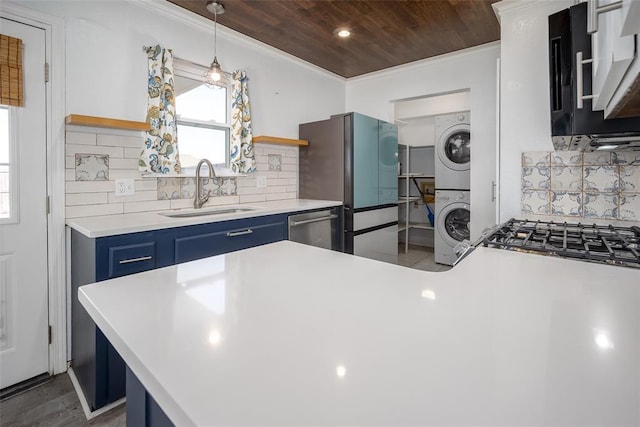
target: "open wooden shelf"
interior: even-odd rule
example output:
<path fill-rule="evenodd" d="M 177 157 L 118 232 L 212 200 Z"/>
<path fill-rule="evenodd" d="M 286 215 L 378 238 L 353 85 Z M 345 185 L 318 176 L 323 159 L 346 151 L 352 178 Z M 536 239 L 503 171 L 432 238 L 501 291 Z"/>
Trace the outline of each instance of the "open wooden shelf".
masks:
<path fill-rule="evenodd" d="M 132 121 L 108 118 L 71 114 L 66 117 L 66 124 L 83 126 L 100 127 L 104 128 L 128 130 L 141 131 L 146 131 L 150 129 L 150 125 L 145 122 Z"/>
<path fill-rule="evenodd" d="M 259 135 L 261 136 L 256 136 L 252 138 L 253 143 L 262 143 L 277 144 L 299 146 L 309 146 L 309 141 L 304 140 L 284 138 L 269 136 Z"/>

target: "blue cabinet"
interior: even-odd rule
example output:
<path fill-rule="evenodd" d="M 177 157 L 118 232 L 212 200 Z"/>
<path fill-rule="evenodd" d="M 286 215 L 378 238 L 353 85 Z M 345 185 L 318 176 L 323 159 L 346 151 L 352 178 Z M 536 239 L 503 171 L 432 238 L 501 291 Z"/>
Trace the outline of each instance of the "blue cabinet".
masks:
<path fill-rule="evenodd" d="M 89 238 L 73 229 L 71 234 L 72 330 L 72 367 L 91 409 L 95 410 L 125 396 L 125 363 L 77 300 L 78 286 L 202 258 L 287 239 L 287 214 L 282 214 L 136 233 L 98 238 Z"/>

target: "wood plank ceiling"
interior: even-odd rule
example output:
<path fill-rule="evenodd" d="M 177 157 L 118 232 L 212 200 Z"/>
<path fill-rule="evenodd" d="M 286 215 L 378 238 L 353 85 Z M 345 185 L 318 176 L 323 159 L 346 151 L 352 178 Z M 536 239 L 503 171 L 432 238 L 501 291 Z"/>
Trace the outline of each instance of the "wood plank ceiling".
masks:
<path fill-rule="evenodd" d="M 346 78 L 352 77 L 430 57 L 498 40 L 500 35 L 499 26 L 491 5 L 495 0 L 430 0 L 414 1 L 372 0 L 222 0 L 226 12 L 218 17 L 218 23 Z M 206 4 L 211 0 L 168 0 L 175 4 L 212 20 L 214 15 L 207 11 Z M 352 34 L 349 38 L 342 39 L 333 34 L 337 28 L 348 28 Z"/>

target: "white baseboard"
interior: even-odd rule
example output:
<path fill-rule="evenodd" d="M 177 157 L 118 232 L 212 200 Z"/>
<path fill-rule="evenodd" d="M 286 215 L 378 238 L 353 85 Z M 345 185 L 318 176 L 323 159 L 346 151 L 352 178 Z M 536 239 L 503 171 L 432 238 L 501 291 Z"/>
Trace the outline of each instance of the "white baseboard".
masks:
<path fill-rule="evenodd" d="M 67 372 L 68 372 L 70 378 L 80 402 L 86 418 L 88 421 L 126 402 L 126 397 L 118 400 L 101 408 L 94 411 L 90 410 L 88 403 L 83 393 L 79 383 L 72 368 L 69 368 Z"/>

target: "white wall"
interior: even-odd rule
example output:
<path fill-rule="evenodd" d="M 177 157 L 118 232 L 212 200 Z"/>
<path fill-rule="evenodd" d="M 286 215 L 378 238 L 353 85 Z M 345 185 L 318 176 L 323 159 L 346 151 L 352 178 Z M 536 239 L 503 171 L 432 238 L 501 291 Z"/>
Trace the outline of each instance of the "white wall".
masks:
<path fill-rule="evenodd" d="M 181 18 L 187 12 L 166 2 L 124 1 L 68 1 L 53 0 L 49 1 L 18 2 L 22 5 L 64 18 L 66 26 L 66 114 L 79 114 L 144 121 L 146 112 L 146 82 L 147 58 L 141 47 L 159 43 L 173 50 L 175 56 L 205 65 L 211 62 L 214 48 L 213 23 L 190 13 Z M 345 110 L 344 79 L 319 69 L 266 46 L 219 25 L 217 55 L 224 70 L 231 71 L 240 68 L 246 70 L 250 79 L 249 88 L 251 98 L 254 135 L 269 135 L 283 137 L 298 138 L 298 123 L 322 119 Z M 177 17 L 170 17 L 159 11 L 166 10 Z"/>
<path fill-rule="evenodd" d="M 491 201 L 492 183 L 495 179 L 496 137 L 496 64 L 499 53 L 499 43 L 491 43 L 477 48 L 473 48 L 399 67 L 348 80 L 346 86 L 346 110 L 358 112 L 389 121 L 393 121 L 394 115 L 392 101 L 402 99 L 470 89 L 471 99 L 471 132 L 473 136 L 471 178 L 471 228 L 472 238 L 478 236 L 485 227 L 495 224 L 495 204 Z"/>
<path fill-rule="evenodd" d="M 553 151 L 550 132 L 549 80 L 548 59 L 548 15 L 571 6 L 574 0 L 561 0 L 529 2 L 525 1 L 504 1 L 493 5 L 499 12 L 501 24 L 501 108 L 500 189 L 500 222 L 520 214 L 521 194 L 520 174 L 521 170 L 521 153 L 528 151 Z"/>

